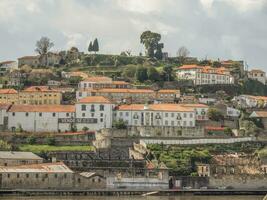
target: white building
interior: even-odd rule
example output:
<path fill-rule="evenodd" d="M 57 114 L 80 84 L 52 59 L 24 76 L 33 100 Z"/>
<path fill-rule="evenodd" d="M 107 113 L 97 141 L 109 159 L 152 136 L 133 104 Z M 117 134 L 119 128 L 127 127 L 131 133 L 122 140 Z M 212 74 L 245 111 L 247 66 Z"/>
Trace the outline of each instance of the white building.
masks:
<path fill-rule="evenodd" d="M 71 124 L 67 119 L 72 120 L 70 119 L 75 118 L 75 106 L 71 105 L 12 105 L 7 112 L 8 118 L 8 129 L 14 131 L 19 128 L 26 131 L 37 132 L 48 132 L 69 131 L 71 128 Z"/>
<path fill-rule="evenodd" d="M 263 84 L 266 84 L 266 73 L 263 71 L 258 69 L 254 69 L 248 72 L 248 78 L 259 81 L 260 82 Z"/>
<path fill-rule="evenodd" d="M 177 69 L 176 76 L 177 74 L 178 79 L 183 80 L 189 80 L 193 81 L 194 85 L 198 85 L 227 84 L 234 84 L 234 79 L 232 75 L 230 75 L 230 71 L 223 67 L 217 68 L 213 68 L 209 66 L 188 65 L 183 65 Z"/>
<path fill-rule="evenodd" d="M 0 62 L 0 75 L 2 76 L 6 74 L 6 73 L 16 69 L 18 69 L 18 65 L 16 61 L 3 61 L 5 62 Z"/>
<path fill-rule="evenodd" d="M 126 122 L 130 126 L 168 126 L 189 127 L 195 127 L 195 112 L 193 108 L 187 107 L 182 106 L 178 104 L 149 104 L 151 105 L 143 104 L 132 104 L 130 105 L 122 105 L 117 107 L 114 116 L 114 120 L 122 120 Z"/>
<path fill-rule="evenodd" d="M 80 123 L 76 123 L 77 129 L 81 130 L 85 127 L 89 128 L 89 130 L 99 130 L 105 128 L 111 128 L 112 126 L 112 116 L 113 108 L 115 105 L 110 102 L 107 98 L 100 96 L 90 96 L 92 97 L 87 97 L 82 99 L 77 102 L 75 106 L 76 110 L 76 120 Z"/>
<path fill-rule="evenodd" d="M 238 106 L 241 108 L 262 108 L 267 106 L 267 97 L 265 96 L 260 96 L 244 95 L 240 95 L 235 97 L 234 97 L 232 101 Z"/>

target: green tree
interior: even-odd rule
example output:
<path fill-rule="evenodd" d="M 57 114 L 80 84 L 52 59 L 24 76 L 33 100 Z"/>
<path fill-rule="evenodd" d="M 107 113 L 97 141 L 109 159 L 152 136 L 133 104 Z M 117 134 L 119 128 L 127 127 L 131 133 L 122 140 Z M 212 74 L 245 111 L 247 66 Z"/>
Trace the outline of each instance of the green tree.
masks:
<path fill-rule="evenodd" d="M 134 78 L 135 76 L 136 70 L 136 66 L 129 66 L 125 68 L 124 69 L 122 73 L 122 76 L 125 78 Z"/>
<path fill-rule="evenodd" d="M 115 127 L 117 129 L 126 129 L 127 127 L 126 123 L 121 119 L 117 120 L 119 121 L 114 121 L 113 123 L 113 127 Z"/>
<path fill-rule="evenodd" d="M 173 67 L 169 65 L 167 65 L 163 67 L 162 76 L 163 76 L 163 80 L 166 81 L 172 81 L 174 78 L 173 71 Z"/>
<path fill-rule="evenodd" d="M 46 138 L 45 143 L 48 145 L 55 145 L 56 141 L 54 137 L 50 136 Z"/>
<path fill-rule="evenodd" d="M 224 119 L 224 117 L 222 113 L 218 110 L 215 108 L 211 108 L 209 109 L 207 114 L 208 114 L 209 119 L 216 121 L 219 121 Z"/>
<path fill-rule="evenodd" d="M 93 46 L 91 40 L 88 47 L 88 51 L 91 52 L 93 51 Z"/>
<path fill-rule="evenodd" d="M 28 137 L 26 141 L 27 141 L 27 143 L 31 145 L 36 144 L 36 137 L 32 135 L 29 137 Z"/>
<path fill-rule="evenodd" d="M 147 75 L 149 80 L 154 81 L 159 81 L 160 79 L 160 75 L 158 71 L 153 67 L 149 67 L 147 71 Z"/>
<path fill-rule="evenodd" d="M 86 132 L 90 129 L 89 128 L 85 126 L 85 128 L 84 126 L 82 130 L 85 132 Z"/>
<path fill-rule="evenodd" d="M 161 42 L 159 45 L 158 43 L 157 49 L 155 53 L 155 57 L 159 60 L 162 60 L 163 56 L 162 50 L 164 46 L 163 42 L 162 44 Z"/>
<path fill-rule="evenodd" d="M 137 68 L 136 71 L 135 75 L 135 79 L 141 82 L 143 82 L 148 79 L 147 74 L 147 68 L 141 66 Z"/>
<path fill-rule="evenodd" d="M 154 53 L 157 48 L 158 48 L 158 44 L 161 39 L 161 35 L 160 34 L 149 31 L 146 31 L 141 34 L 140 39 L 141 44 L 143 44 L 145 46 L 147 55 L 148 56 L 152 58 L 154 57 Z"/>
<path fill-rule="evenodd" d="M 12 149 L 11 145 L 9 145 L 6 141 L 0 140 L 0 150 L 3 151 L 10 151 Z"/>
<path fill-rule="evenodd" d="M 99 51 L 99 48 L 98 39 L 96 38 L 93 43 L 92 49 L 95 53 Z"/>

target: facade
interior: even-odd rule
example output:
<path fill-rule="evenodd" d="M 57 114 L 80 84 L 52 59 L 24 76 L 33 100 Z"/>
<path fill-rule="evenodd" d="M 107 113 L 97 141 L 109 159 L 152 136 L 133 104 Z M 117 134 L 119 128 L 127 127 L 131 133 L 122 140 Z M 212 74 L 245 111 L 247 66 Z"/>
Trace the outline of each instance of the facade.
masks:
<path fill-rule="evenodd" d="M 100 77 L 101 76 L 97 77 L 98 76 L 94 77 L 90 77 L 80 82 L 78 86 L 80 90 L 81 89 L 94 89 L 111 88 L 131 88 L 131 86 L 128 82 L 122 81 L 113 81 L 111 78 L 102 76 Z"/>
<path fill-rule="evenodd" d="M 99 130 L 105 128 L 111 128 L 112 126 L 112 122 L 113 116 L 112 118 L 113 109 L 115 105 L 110 102 L 107 98 L 100 96 L 94 96 L 92 97 L 87 97 L 82 99 L 77 102 L 75 106 L 76 110 L 76 120 L 80 121 L 81 122 L 76 124 L 78 130 L 82 130 L 85 127 L 89 128 L 89 130 Z"/>
<path fill-rule="evenodd" d="M 24 65 L 29 65 L 27 66 L 35 67 L 39 66 L 39 60 L 40 56 L 23 56 L 25 57 L 18 58 L 18 67 L 20 67 Z"/>
<path fill-rule="evenodd" d="M 234 97 L 232 101 L 233 101 L 235 105 L 241 108 L 265 108 L 267 105 L 267 97 L 265 96 L 260 96 L 244 95 L 241 95 Z"/>
<path fill-rule="evenodd" d="M 19 92 L 19 104 L 23 104 L 40 105 L 53 104 L 57 105 L 61 103 L 62 97 L 62 93 L 49 87 L 50 86 L 32 86 L 28 88 Z"/>
<path fill-rule="evenodd" d="M 27 76 L 26 73 L 23 73 L 19 70 L 14 70 L 8 74 L 8 85 L 11 86 L 17 86 L 15 87 L 23 86 L 23 80 L 26 79 Z"/>
<path fill-rule="evenodd" d="M 114 115 L 114 120 L 121 120 L 125 121 L 128 126 L 166 126 L 191 127 L 195 127 L 195 112 L 193 108 L 187 107 L 182 106 L 178 104 L 152 104 L 148 105 L 140 104 L 132 104 L 128 105 L 121 105 L 116 108 L 116 112 Z"/>
<path fill-rule="evenodd" d="M 81 89 L 76 92 L 76 99 L 80 99 L 89 96 L 103 96 L 110 99 L 110 100 L 118 103 L 122 102 L 139 103 L 143 103 L 156 101 L 163 102 L 167 102 L 171 103 L 179 99 L 180 95 L 180 90 L 162 90 L 156 91 L 148 89 L 137 89 L 115 88 L 103 88 L 101 89 Z"/>
<path fill-rule="evenodd" d="M 0 167 L 0 188 L 3 189 L 52 189 L 50 190 L 59 189 L 90 189 L 95 188 L 100 189 L 106 187 L 106 179 L 103 177 L 95 173 L 75 173 L 66 166 L 61 162 L 56 163 L 46 163 L 29 165 L 13 166 Z"/>
<path fill-rule="evenodd" d="M 36 164 L 43 163 L 43 159 L 35 154 L 34 154 L 31 152 L 24 152 L 6 151 L 0 151 L 0 167 L 3 166 L 16 166 L 28 164 Z"/>
<path fill-rule="evenodd" d="M 259 81 L 260 82 L 265 85 L 266 83 L 266 73 L 263 71 L 258 69 L 254 69 L 248 72 L 248 78 Z"/>
<path fill-rule="evenodd" d="M 18 91 L 17 91 L 14 89 L 0 89 L 0 103 L 5 104 L 14 104 L 18 103 Z"/>
<path fill-rule="evenodd" d="M 18 128 L 26 131 L 35 132 L 62 132 L 71 130 L 72 123 L 70 119 L 75 118 L 75 107 L 72 105 L 12 105 L 7 112 L 8 118 L 8 130 L 14 131 Z"/>
<path fill-rule="evenodd" d="M 6 61 L 4 62 L 0 62 L 0 76 L 4 76 L 6 73 L 16 69 L 18 69 L 18 65 L 16 61 Z"/>
<path fill-rule="evenodd" d="M 234 79 L 232 75 L 231 76 L 230 71 L 223 67 L 217 68 L 213 68 L 210 66 L 187 65 L 186 65 L 183 65 L 177 69 L 176 76 L 177 74 L 178 79 L 185 80 L 189 80 L 193 81 L 194 85 L 203 85 L 222 84 L 234 84 Z"/>
<path fill-rule="evenodd" d="M 73 77 L 79 77 L 83 79 L 83 80 L 89 77 L 88 76 L 86 73 L 77 71 L 72 72 L 68 72 L 62 71 L 61 76 L 64 78 L 68 78 L 66 79 Z"/>

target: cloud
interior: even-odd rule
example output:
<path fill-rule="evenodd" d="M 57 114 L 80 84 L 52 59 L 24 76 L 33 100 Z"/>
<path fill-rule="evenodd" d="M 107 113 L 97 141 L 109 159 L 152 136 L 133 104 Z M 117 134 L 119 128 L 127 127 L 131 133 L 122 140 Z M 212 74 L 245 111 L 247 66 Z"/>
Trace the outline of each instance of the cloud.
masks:
<path fill-rule="evenodd" d="M 263 25 L 267 18 L 267 0 L 163 0 L 92 0 L 88 1 L 80 0 L 0 0 L 0 60 L 15 59 L 21 56 L 34 54 L 34 44 L 42 36 L 48 36 L 55 44 L 54 50 L 60 50 L 75 46 L 86 53 L 89 42 L 98 37 L 101 53 L 119 53 L 127 49 L 131 50 L 134 55 L 145 50 L 140 43 L 140 36 L 143 31 L 148 30 L 159 32 L 162 36 L 162 42 L 164 42 L 164 50 L 175 56 L 178 47 L 185 45 L 190 51 L 192 56 L 203 58 L 207 57 L 217 59 L 243 59 L 253 66 L 265 67 L 265 55 L 267 51 L 267 27 Z"/>

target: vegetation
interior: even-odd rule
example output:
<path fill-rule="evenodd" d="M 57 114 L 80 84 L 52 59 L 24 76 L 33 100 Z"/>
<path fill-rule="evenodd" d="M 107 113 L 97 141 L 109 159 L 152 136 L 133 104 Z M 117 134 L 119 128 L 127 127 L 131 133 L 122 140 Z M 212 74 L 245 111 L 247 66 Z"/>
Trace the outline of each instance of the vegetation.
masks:
<path fill-rule="evenodd" d="M 29 151 L 34 153 L 38 153 L 54 151 L 93 151 L 94 149 L 94 147 L 92 146 L 62 146 L 44 145 L 23 145 L 19 147 L 19 150 L 24 151 Z"/>
<path fill-rule="evenodd" d="M 35 136 L 33 135 L 29 136 L 26 140 L 27 144 L 34 145 L 32 144 L 36 144 L 36 140 L 37 140 Z"/>
<path fill-rule="evenodd" d="M 126 129 L 127 127 L 126 123 L 124 123 L 126 122 L 121 119 L 118 120 L 113 122 L 113 127 L 115 127 L 117 129 Z"/>
<path fill-rule="evenodd" d="M 209 119 L 216 121 L 219 121 L 224 119 L 224 117 L 222 113 L 218 110 L 215 108 L 210 108 L 208 111 L 208 115 Z"/>
<path fill-rule="evenodd" d="M 12 146 L 5 141 L 1 140 L 0 141 L 0 150 L 3 151 L 8 151 L 12 150 Z"/>

